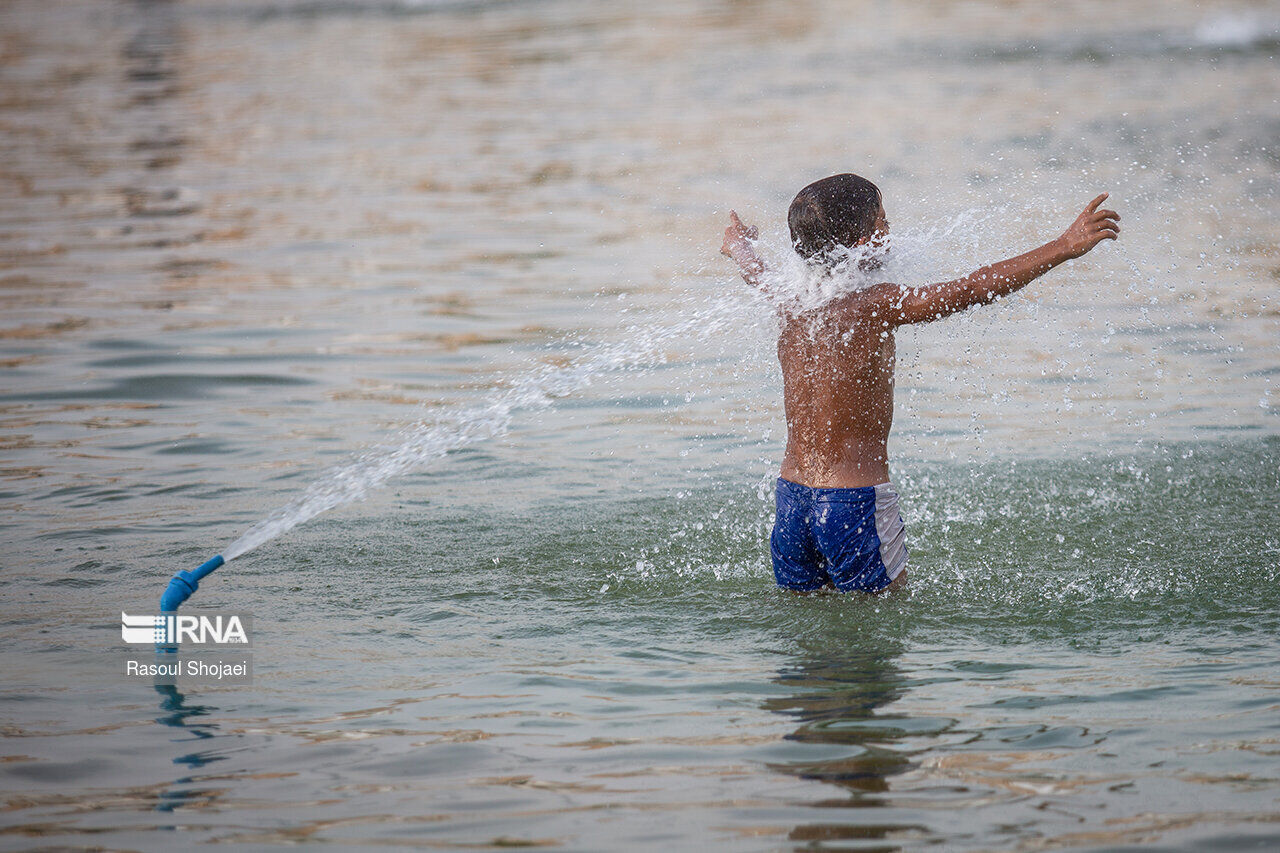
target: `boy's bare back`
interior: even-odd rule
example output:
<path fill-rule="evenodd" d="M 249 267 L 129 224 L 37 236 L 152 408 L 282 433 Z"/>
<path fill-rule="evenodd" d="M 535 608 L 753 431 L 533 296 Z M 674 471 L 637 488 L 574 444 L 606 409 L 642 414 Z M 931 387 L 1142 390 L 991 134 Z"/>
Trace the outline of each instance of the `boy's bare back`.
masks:
<path fill-rule="evenodd" d="M 824 314 L 784 317 L 778 344 L 778 356 L 783 372 L 785 413 L 788 426 L 786 450 L 781 469 L 782 478 L 815 487 L 840 488 L 871 486 L 888 481 L 887 442 L 892 422 L 895 356 L 894 331 L 847 302 L 842 310 Z"/>

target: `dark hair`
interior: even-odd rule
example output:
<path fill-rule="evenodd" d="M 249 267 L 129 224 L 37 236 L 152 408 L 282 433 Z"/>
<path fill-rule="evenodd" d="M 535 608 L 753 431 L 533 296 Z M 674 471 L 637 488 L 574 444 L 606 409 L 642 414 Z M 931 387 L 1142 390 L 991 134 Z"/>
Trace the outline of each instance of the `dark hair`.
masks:
<path fill-rule="evenodd" d="M 797 194 L 788 211 L 788 220 L 793 246 L 802 258 L 809 259 L 834 251 L 837 247 L 852 247 L 860 240 L 873 234 L 882 197 L 879 189 L 871 182 L 857 175 L 847 173 L 830 176 L 808 185 Z"/>

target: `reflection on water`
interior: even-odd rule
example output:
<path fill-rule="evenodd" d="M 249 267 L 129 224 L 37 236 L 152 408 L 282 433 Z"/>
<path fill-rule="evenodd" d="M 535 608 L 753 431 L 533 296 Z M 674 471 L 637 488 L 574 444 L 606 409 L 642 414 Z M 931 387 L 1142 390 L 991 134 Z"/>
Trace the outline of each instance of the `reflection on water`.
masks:
<path fill-rule="evenodd" d="M 181 742 L 191 739 L 200 740 L 218 737 L 218 725 L 213 719 L 204 719 L 219 712 L 216 707 L 192 701 L 174 685 L 157 685 L 153 686 L 161 698 L 159 707 L 163 715 L 155 719 L 155 723 L 180 731 L 168 733 L 167 740 Z M 156 791 L 155 812 L 174 813 L 190 807 L 207 808 L 217 800 L 221 792 L 203 787 L 208 782 L 198 777 L 184 775 L 174 778 L 172 784 Z M 192 752 L 174 756 L 173 763 L 197 773 L 221 757 L 199 752 Z"/>
<path fill-rule="evenodd" d="M 215 707 L 191 701 L 176 686 L 157 684 L 153 687 L 161 697 L 160 710 L 166 713 L 154 721 L 164 726 L 180 729 L 185 734 L 196 739 L 209 739 L 217 736 L 218 727 L 216 721 L 203 719 L 218 711 Z M 211 759 L 203 756 L 199 753 L 191 753 L 174 758 L 174 763 L 196 768 L 204 766 L 211 761 L 217 761 L 217 756 Z"/>
<path fill-rule="evenodd" d="M 767 698 L 762 707 L 800 722 L 799 728 L 784 737 L 800 743 L 826 746 L 831 756 L 814 760 L 769 763 L 769 769 L 831 784 L 849 793 L 847 797 L 821 799 L 813 804 L 821 808 L 874 808 L 886 804 L 877 796 L 890 790 L 892 779 L 912 767 L 912 759 L 900 741 L 906 733 L 920 734 L 892 715 L 885 715 L 883 709 L 904 695 L 907 681 L 895 661 L 904 648 L 891 638 L 861 637 L 842 643 L 835 640 L 809 643 L 793 663 L 778 673 L 776 684 L 801 691 L 791 696 Z M 903 838 L 929 833 L 924 826 L 887 823 L 873 811 L 866 811 L 856 820 L 826 819 L 796 826 L 787 836 L 791 841 L 812 843 Z M 876 849 L 897 850 L 894 845 Z"/>
<path fill-rule="evenodd" d="M 903 676 L 893 661 L 902 648 L 887 639 L 882 647 L 820 650 L 815 648 L 778 674 L 776 682 L 787 687 L 804 689 L 797 695 L 765 701 L 764 708 L 796 719 L 802 724 L 786 738 L 800 742 L 855 748 L 848 755 L 812 763 L 774 764 L 773 768 L 805 778 L 821 780 L 846 788 L 857 801 L 860 795 L 888 791 L 890 777 L 903 772 L 910 764 L 909 758 L 892 747 L 895 736 L 901 733 L 892 718 L 879 717 L 877 710 L 898 699 L 905 688 Z"/>

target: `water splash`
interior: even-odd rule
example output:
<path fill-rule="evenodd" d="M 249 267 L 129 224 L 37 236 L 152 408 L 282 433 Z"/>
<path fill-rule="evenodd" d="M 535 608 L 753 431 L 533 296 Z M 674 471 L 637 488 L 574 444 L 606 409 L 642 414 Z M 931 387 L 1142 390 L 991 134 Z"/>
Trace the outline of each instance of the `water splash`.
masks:
<path fill-rule="evenodd" d="M 969 267 L 965 265 L 971 249 L 976 247 L 971 235 L 985 224 L 1000 220 L 1000 211 L 973 209 L 963 210 L 948 218 L 923 227 L 894 228 L 886 239 L 851 247 L 838 247 L 823 257 L 824 263 L 815 263 L 802 259 L 781 236 L 755 245 L 765 262 L 766 271 L 762 277 L 762 284 L 769 297 L 779 308 L 792 313 L 810 312 L 821 308 L 839 297 L 888 281 L 919 285 L 945 279 L 948 270 L 968 272 L 982 263 L 977 254 Z"/>
<path fill-rule="evenodd" d="M 391 479 L 421 469 L 446 454 L 508 433 L 518 413 L 547 409 L 558 399 L 583 391 L 605 375 L 622 370 L 645 370 L 666 363 L 668 348 L 691 340 L 710 340 L 774 313 L 769 308 L 787 312 L 817 310 L 835 298 L 886 280 L 920 285 L 972 270 L 988 259 L 991 251 L 981 238 L 1010 219 L 1009 210 L 993 206 L 962 211 L 920 227 L 894 228 L 890 246 L 863 246 L 844 251 L 827 270 L 807 263 L 792 251 L 788 239 L 775 234 L 755 244 L 766 265 L 763 297 L 738 283 L 715 299 L 681 312 L 677 322 L 640 324 L 621 329 L 621 339 L 614 343 L 574 344 L 579 354 L 563 366 L 539 365 L 475 406 L 456 409 L 403 430 L 389 444 L 373 448 L 326 473 L 298 497 L 250 528 L 223 552 L 230 561 L 331 509 L 362 499 Z M 1125 255 L 1136 277 L 1149 278 Z"/>
<path fill-rule="evenodd" d="M 636 324 L 624 329 L 618 343 L 579 344 L 580 353 L 564 366 L 539 365 L 478 405 L 447 412 L 442 418 L 417 423 L 399 433 L 391 443 L 368 450 L 323 475 L 302 494 L 250 528 L 222 553 L 229 562 L 328 510 L 360 500 L 390 480 L 421 469 L 446 454 L 508 433 L 517 414 L 545 409 L 560 399 L 585 390 L 602 376 L 621 370 L 653 368 L 664 363 L 669 345 L 692 339 L 706 340 L 742 326 L 747 314 L 756 320 L 768 312 L 767 305 L 810 311 L 845 293 L 894 277 L 900 280 L 921 280 L 944 259 L 956 262 L 956 238 L 983 218 L 973 209 L 926 228 L 895 230 L 891 252 L 884 246 L 854 247 L 837 258 L 830 272 L 821 271 L 799 259 L 785 239 L 762 239 L 756 246 L 767 262 L 766 298 L 737 283 L 722 296 L 682 313 L 683 319 L 670 323 Z"/>

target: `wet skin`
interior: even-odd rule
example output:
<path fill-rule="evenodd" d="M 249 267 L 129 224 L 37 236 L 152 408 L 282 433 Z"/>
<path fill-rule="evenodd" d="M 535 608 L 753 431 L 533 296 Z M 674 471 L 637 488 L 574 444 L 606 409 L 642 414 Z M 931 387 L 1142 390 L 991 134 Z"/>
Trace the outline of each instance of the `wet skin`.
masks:
<path fill-rule="evenodd" d="M 872 486 L 889 481 L 887 443 L 892 423 L 895 356 L 895 331 L 868 301 L 845 297 L 833 305 L 798 314 L 782 313 L 778 352 L 784 380 L 784 404 L 788 428 L 786 449 L 781 470 L 782 478 L 813 487 L 840 488 Z M 873 239 L 887 238 L 888 224 L 881 207 Z"/>

